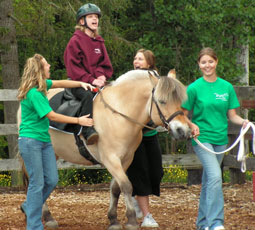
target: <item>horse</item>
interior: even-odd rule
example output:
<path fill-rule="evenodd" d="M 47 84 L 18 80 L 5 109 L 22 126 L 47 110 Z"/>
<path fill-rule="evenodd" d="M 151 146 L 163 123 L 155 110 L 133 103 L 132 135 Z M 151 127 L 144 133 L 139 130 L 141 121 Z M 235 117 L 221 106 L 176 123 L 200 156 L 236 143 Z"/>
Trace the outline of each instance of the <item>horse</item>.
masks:
<path fill-rule="evenodd" d="M 133 159 L 134 153 L 142 139 L 142 130 L 150 120 L 157 126 L 162 126 L 168 129 L 175 139 L 186 139 L 190 137 L 190 130 L 187 123 L 187 120 L 181 109 L 181 104 L 186 98 L 186 88 L 179 80 L 165 76 L 156 76 L 155 72 L 146 70 L 131 70 L 122 75 L 101 90 L 95 98 L 93 104 L 93 112 L 94 126 L 99 135 L 99 139 L 97 143 L 92 145 L 86 146 L 92 156 L 106 168 L 112 176 L 112 180 L 110 184 L 110 202 L 108 212 L 109 225 L 107 230 L 117 230 L 122 229 L 122 225 L 117 221 L 117 204 L 121 192 L 124 196 L 125 200 L 127 221 L 124 227 L 128 230 L 137 230 L 139 227 L 131 197 L 132 193 L 132 185 L 127 176 L 126 172 Z M 49 130 L 56 156 L 72 163 L 87 165 L 92 165 L 92 162 L 84 158 L 79 152 L 76 145 L 74 136 L 54 129 Z M 48 93 L 48 99 L 52 98 L 55 94 L 64 89 L 50 89 Z M 20 111 L 18 111 L 18 119 L 20 123 Z"/>

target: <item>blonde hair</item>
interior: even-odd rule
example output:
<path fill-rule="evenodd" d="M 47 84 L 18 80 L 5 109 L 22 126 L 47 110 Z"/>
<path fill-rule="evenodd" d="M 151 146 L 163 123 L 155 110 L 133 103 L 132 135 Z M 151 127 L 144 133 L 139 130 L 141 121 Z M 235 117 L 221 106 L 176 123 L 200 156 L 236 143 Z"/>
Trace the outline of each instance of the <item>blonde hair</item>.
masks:
<path fill-rule="evenodd" d="M 20 100 L 25 99 L 28 92 L 31 88 L 37 87 L 39 91 L 43 92 L 46 96 L 47 91 L 47 87 L 45 79 L 44 63 L 43 62 L 44 57 L 40 54 L 36 54 L 32 57 L 28 58 L 26 62 L 21 80 L 21 82 L 20 86 L 18 90 L 18 97 L 17 95 L 18 100 Z"/>
<path fill-rule="evenodd" d="M 86 27 L 82 25 L 78 22 L 79 23 L 75 26 L 75 30 L 79 30 L 83 32 L 84 33 L 85 33 Z M 93 32 L 94 37 L 97 37 L 99 35 L 98 28 L 97 30 Z"/>

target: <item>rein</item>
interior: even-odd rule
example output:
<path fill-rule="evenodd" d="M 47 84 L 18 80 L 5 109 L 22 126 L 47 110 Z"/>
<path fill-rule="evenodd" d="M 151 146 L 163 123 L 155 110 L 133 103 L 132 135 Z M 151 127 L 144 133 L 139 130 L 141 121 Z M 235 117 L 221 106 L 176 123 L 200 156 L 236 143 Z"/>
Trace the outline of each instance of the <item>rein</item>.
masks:
<path fill-rule="evenodd" d="M 214 154 L 222 154 L 227 152 L 234 148 L 238 143 L 239 141 L 239 148 L 237 156 L 237 161 L 241 162 L 241 171 L 244 173 L 246 170 L 246 160 L 247 156 L 244 153 L 244 136 L 249 129 L 250 128 L 252 128 L 253 134 L 253 141 L 252 148 L 254 156 L 255 154 L 255 125 L 251 122 L 249 122 L 245 128 L 242 127 L 239 135 L 235 142 L 227 149 L 223 151 L 219 152 L 215 152 L 209 149 L 205 146 L 195 137 L 194 140 L 198 145 L 207 151 Z"/>
<path fill-rule="evenodd" d="M 116 110 L 112 107 L 105 101 L 103 97 L 102 91 L 99 87 L 99 91 L 98 94 L 100 95 L 101 99 L 101 100 L 106 108 L 110 109 L 112 112 L 120 115 L 126 119 L 132 122 L 140 125 L 149 129 L 154 130 L 156 129 L 154 128 L 141 123 L 134 119 Z"/>

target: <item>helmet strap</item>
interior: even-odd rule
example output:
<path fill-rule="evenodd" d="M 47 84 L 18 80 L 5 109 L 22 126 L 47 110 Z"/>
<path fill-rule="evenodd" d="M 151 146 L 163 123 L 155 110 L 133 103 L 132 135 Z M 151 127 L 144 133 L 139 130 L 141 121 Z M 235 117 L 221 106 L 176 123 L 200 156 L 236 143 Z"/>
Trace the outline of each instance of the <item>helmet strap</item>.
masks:
<path fill-rule="evenodd" d="M 91 32 L 95 34 L 96 32 L 97 31 L 92 29 L 87 25 L 86 16 L 84 16 L 84 25 L 81 26 L 85 26 L 83 27 L 88 28 Z"/>

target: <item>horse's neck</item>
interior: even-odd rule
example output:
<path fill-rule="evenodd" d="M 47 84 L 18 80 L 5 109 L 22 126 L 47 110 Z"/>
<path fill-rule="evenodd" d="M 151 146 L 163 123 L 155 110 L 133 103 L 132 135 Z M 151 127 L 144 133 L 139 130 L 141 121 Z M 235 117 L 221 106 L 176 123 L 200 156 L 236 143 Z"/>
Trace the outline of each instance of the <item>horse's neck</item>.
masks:
<path fill-rule="evenodd" d="M 140 81 L 136 82 L 132 82 L 125 84 L 115 85 L 111 87 L 108 88 L 105 95 L 106 95 L 106 101 L 111 102 L 108 104 L 110 104 L 117 110 L 133 118 L 138 119 L 144 120 L 148 119 L 148 107 L 150 106 L 151 96 L 152 87 L 149 81 Z"/>

